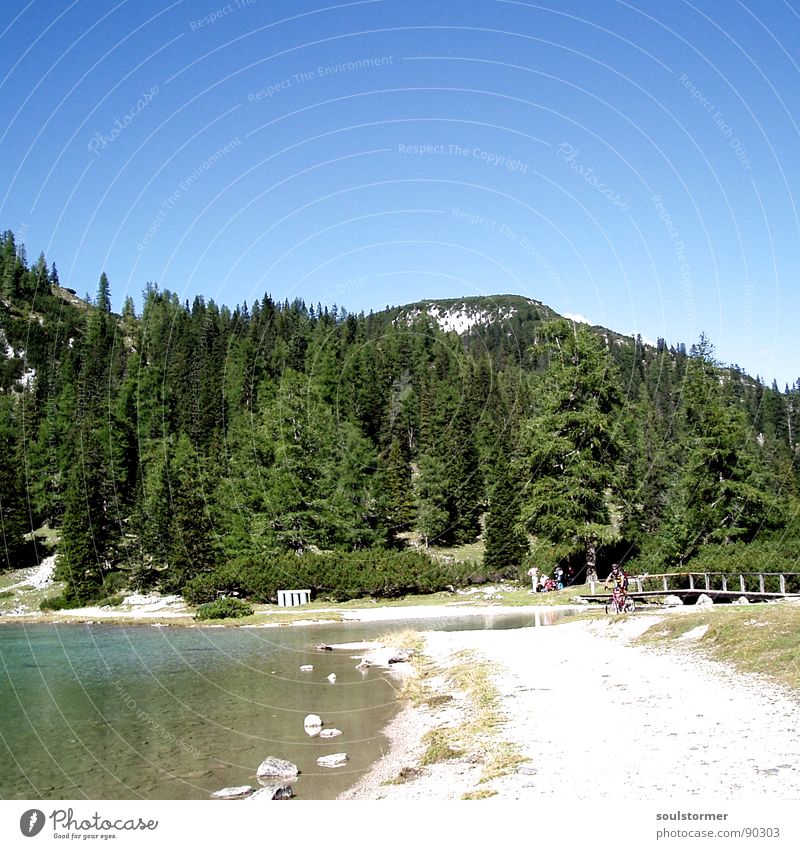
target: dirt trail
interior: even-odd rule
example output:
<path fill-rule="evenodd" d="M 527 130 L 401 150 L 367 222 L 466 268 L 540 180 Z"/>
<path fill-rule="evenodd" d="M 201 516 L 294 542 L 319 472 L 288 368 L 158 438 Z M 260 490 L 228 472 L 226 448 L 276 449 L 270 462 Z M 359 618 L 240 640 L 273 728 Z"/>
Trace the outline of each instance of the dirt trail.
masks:
<path fill-rule="evenodd" d="M 649 616 L 635 616 L 624 622 L 573 622 L 553 627 L 505 631 L 431 632 L 427 636 L 427 653 L 440 663 L 457 650 L 470 649 L 497 666 L 496 682 L 509 718 L 502 731 L 503 739 L 516 742 L 530 759 L 524 770 L 488 784 L 500 800 L 548 797 L 594 799 L 612 796 L 655 801 L 691 796 L 720 799 L 764 797 L 787 800 L 800 800 L 800 704 L 797 699 L 755 677 L 738 675 L 722 664 L 631 645 L 629 640 L 657 620 Z M 466 791 L 482 788 L 479 767 L 454 761 L 426 769 L 418 779 L 393 787 L 381 783 L 412 762 L 419 749 L 418 736 L 439 719 L 419 711 L 404 711 L 391 731 L 396 744 L 390 757 L 353 792 L 355 798 L 459 798 Z"/>

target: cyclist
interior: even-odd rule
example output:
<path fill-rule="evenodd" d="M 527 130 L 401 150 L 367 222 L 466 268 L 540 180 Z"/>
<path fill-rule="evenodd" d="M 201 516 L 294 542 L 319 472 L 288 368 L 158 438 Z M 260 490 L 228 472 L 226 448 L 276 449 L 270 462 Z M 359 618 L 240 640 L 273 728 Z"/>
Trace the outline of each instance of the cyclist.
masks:
<path fill-rule="evenodd" d="M 627 597 L 628 587 L 628 576 L 624 569 L 618 564 L 613 563 L 611 572 L 603 585 L 607 588 L 613 584 L 612 594 L 617 606 L 618 611 L 624 611 Z"/>

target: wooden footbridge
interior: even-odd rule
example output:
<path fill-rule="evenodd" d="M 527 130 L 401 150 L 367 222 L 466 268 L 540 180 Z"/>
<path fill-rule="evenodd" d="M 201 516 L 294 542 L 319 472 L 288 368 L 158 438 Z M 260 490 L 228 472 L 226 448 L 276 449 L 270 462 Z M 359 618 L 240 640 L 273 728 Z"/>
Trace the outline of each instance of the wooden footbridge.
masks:
<path fill-rule="evenodd" d="M 652 575 L 648 574 L 629 576 L 629 595 L 637 599 L 662 598 L 667 595 L 677 596 L 685 602 L 694 603 L 700 595 L 707 595 L 715 602 L 730 602 L 742 598 L 752 601 L 769 601 L 784 598 L 800 598 L 800 572 L 768 573 L 756 573 L 736 572 L 730 573 L 685 572 Z M 590 582 L 591 594 L 579 596 L 584 601 L 606 601 L 611 594 L 597 591 L 603 589 L 604 583 Z"/>

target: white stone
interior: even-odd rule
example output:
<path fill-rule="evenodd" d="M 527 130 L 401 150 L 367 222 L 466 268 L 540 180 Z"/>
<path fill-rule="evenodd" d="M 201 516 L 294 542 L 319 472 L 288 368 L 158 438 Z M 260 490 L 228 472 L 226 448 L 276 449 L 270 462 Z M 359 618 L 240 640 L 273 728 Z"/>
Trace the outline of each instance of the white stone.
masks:
<path fill-rule="evenodd" d="M 243 786 L 238 786 L 226 787 L 211 794 L 212 798 L 227 799 L 235 799 L 244 798 L 253 794 L 253 788 L 247 784 Z"/>
<path fill-rule="evenodd" d="M 343 766 L 349 759 L 347 753 L 338 753 L 319 757 L 316 761 L 318 765 L 333 768 Z"/>
<path fill-rule="evenodd" d="M 314 668 L 313 665 L 307 664 L 305 665 L 301 665 L 300 667 L 300 671 L 307 672 L 313 671 Z"/>
<path fill-rule="evenodd" d="M 320 727 L 324 724 L 322 719 L 318 715 L 310 714 L 305 717 L 304 722 L 304 727 Z"/>
<path fill-rule="evenodd" d="M 322 729 L 319 733 L 320 738 L 331 738 L 342 735 L 342 731 L 338 729 L 334 728 L 325 728 L 327 729 Z"/>
<path fill-rule="evenodd" d="M 696 606 L 703 607 L 713 605 L 713 599 L 709 596 L 705 594 L 701 594 L 697 599 Z"/>
<path fill-rule="evenodd" d="M 273 776 L 290 778 L 299 775 L 299 768 L 294 764 L 288 761 L 274 757 L 268 757 L 262 762 L 257 771 L 257 776 Z"/>
<path fill-rule="evenodd" d="M 336 682 L 337 677 L 335 673 L 332 673 L 327 676 L 327 680 L 332 683 Z"/>
<path fill-rule="evenodd" d="M 257 800 L 264 801 L 290 799 L 294 795 L 291 787 L 285 784 L 268 784 L 251 795 L 250 800 Z"/>

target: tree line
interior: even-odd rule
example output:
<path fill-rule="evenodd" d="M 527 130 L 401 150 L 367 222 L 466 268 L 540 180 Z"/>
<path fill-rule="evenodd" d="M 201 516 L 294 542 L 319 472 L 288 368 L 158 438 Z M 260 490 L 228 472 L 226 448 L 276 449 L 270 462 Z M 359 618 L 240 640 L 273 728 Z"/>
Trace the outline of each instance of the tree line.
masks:
<path fill-rule="evenodd" d="M 139 313 L 128 297 L 119 316 L 112 312 L 109 280 L 102 273 L 95 297 L 82 299 L 60 286 L 57 270 L 42 255 L 32 266 L 10 232 L 4 233 L 0 255 L 0 476 L 1 566 L 12 569 L 36 554 L 32 532 L 45 524 L 59 531 L 58 570 L 66 585 L 62 604 L 78 604 L 104 598 L 122 586 L 178 592 L 197 602 L 232 593 L 269 601 L 279 588 L 302 584 L 336 598 L 436 590 L 470 580 L 518 576 L 533 561 L 547 570 L 558 562 L 580 570 L 623 558 L 641 571 L 678 569 L 699 560 L 757 566 L 792 562 L 800 554 L 798 436 L 800 383 L 780 391 L 718 362 L 704 336 L 692 348 L 658 346 L 570 322 L 520 299 L 513 314 L 461 335 L 444 332 L 424 311 L 413 316 L 394 310 L 355 316 L 338 307 L 274 301 L 269 295 L 233 309 L 196 297 L 191 303 L 148 283 Z M 441 557 L 442 550 L 481 540 L 486 544 L 481 563 Z"/>

